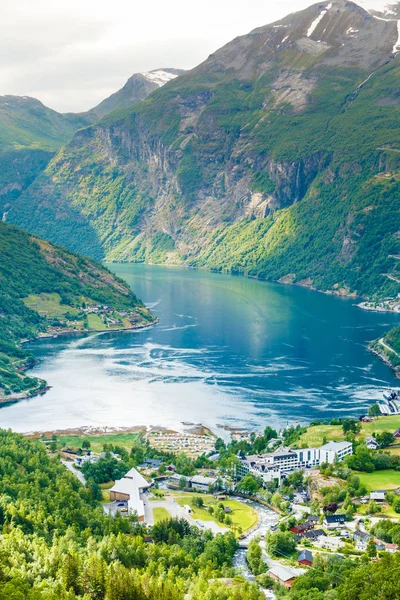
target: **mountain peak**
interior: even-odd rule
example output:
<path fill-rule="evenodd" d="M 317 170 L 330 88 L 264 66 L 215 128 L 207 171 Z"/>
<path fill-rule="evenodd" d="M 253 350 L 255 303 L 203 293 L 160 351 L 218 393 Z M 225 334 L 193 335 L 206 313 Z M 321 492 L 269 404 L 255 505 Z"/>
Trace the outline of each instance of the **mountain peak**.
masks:
<path fill-rule="evenodd" d="M 147 72 L 140 73 L 149 81 L 155 83 L 159 87 L 163 86 L 170 81 L 174 79 L 179 75 L 183 73 L 183 70 L 173 69 L 168 68 L 166 69 L 158 69 Z"/>
<path fill-rule="evenodd" d="M 152 92 L 181 75 L 184 71 L 180 69 L 166 68 L 162 68 L 146 72 L 138 73 L 133 74 L 126 82 L 122 88 L 104 100 L 89 112 L 99 119 L 112 111 L 130 106 L 147 98 Z"/>
<path fill-rule="evenodd" d="M 248 34 L 235 39 L 210 56 L 208 60 L 197 68 L 200 72 L 204 69 L 213 70 L 216 74 L 222 70 L 232 71 L 232 76 L 247 79 L 260 76 L 278 66 L 284 66 L 301 70 L 320 64 L 355 68 L 369 70 L 376 68 L 387 62 L 397 50 L 399 36 L 397 20 L 373 14 L 357 3 L 346 0 L 328 0 L 310 6 L 304 10 L 293 13 L 278 21 L 258 28 Z"/>

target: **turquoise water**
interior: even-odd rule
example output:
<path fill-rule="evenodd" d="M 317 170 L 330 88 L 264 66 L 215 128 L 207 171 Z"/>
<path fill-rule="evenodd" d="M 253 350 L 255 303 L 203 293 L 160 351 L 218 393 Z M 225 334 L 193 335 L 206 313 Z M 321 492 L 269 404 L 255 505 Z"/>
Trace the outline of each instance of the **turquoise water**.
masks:
<path fill-rule="evenodd" d="M 216 429 L 220 426 L 264 427 L 267 422 L 278 426 L 291 422 L 363 414 L 385 387 L 395 387 L 398 382 L 389 368 L 365 349 L 368 343 L 400 320 L 396 315 L 364 312 L 356 307 L 353 300 L 328 296 L 302 288 L 267 283 L 244 278 L 176 268 L 123 264 L 110 267 L 125 279 L 160 319 L 159 325 L 142 332 L 128 332 L 44 340 L 33 343 L 30 348 L 40 360 L 32 373 L 46 379 L 53 388 L 45 396 L 31 399 L 0 409 L 0 426 L 22 431 L 69 428 L 88 425 L 99 426 L 167 425 L 177 427 L 182 423 L 202 423 Z"/>

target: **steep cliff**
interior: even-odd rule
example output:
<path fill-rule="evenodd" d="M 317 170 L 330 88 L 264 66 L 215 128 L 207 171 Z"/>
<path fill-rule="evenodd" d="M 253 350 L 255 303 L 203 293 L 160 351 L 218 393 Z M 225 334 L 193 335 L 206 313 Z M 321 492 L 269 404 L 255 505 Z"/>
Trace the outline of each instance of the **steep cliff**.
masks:
<path fill-rule="evenodd" d="M 338 0 L 320 3 L 233 40 L 192 71 L 165 85 L 141 104 L 109 115 L 93 126 L 77 133 L 72 142 L 60 151 L 43 174 L 20 198 L 8 218 L 21 226 L 96 258 L 179 262 L 310 285 L 337 293 L 387 291 L 398 287 L 386 274 L 395 272 L 397 263 L 390 258 L 398 248 L 400 147 L 398 82 L 400 73 L 397 20 L 377 18 L 352 2 Z"/>
<path fill-rule="evenodd" d="M 51 159 L 62 146 L 71 140 L 76 131 L 86 127 L 112 111 L 130 106 L 145 99 L 155 90 L 185 71 L 177 69 L 159 69 L 145 73 L 138 73 L 131 76 L 123 87 L 92 109 L 84 113 L 72 113 L 62 114 L 50 109 L 34 98 L 23 96 L 0 96 L 0 217 L 5 219 L 14 201 L 44 170 Z"/>

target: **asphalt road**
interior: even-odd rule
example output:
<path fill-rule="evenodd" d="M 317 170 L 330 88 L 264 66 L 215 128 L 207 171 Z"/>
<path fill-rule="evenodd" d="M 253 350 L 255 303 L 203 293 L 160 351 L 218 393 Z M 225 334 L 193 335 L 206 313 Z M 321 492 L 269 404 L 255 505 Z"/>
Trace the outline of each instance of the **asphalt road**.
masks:
<path fill-rule="evenodd" d="M 86 480 L 82 472 L 75 468 L 73 464 L 71 462 L 65 461 L 61 461 L 68 470 L 76 476 L 84 487 L 86 487 Z"/>

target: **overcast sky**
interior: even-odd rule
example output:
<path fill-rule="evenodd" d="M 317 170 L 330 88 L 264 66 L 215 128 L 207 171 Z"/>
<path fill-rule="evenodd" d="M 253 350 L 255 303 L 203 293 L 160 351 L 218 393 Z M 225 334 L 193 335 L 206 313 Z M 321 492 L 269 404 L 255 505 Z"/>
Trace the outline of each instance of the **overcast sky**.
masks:
<path fill-rule="evenodd" d="M 190 69 L 206 59 L 209 54 L 233 38 L 312 4 L 313 0 L 109 0 L 0 0 L 1 35 L 0 40 L 0 94 L 30 95 L 39 99 L 48 106 L 60 111 L 82 111 L 90 108 L 121 87 L 132 73 L 163 67 L 172 67 Z"/>

